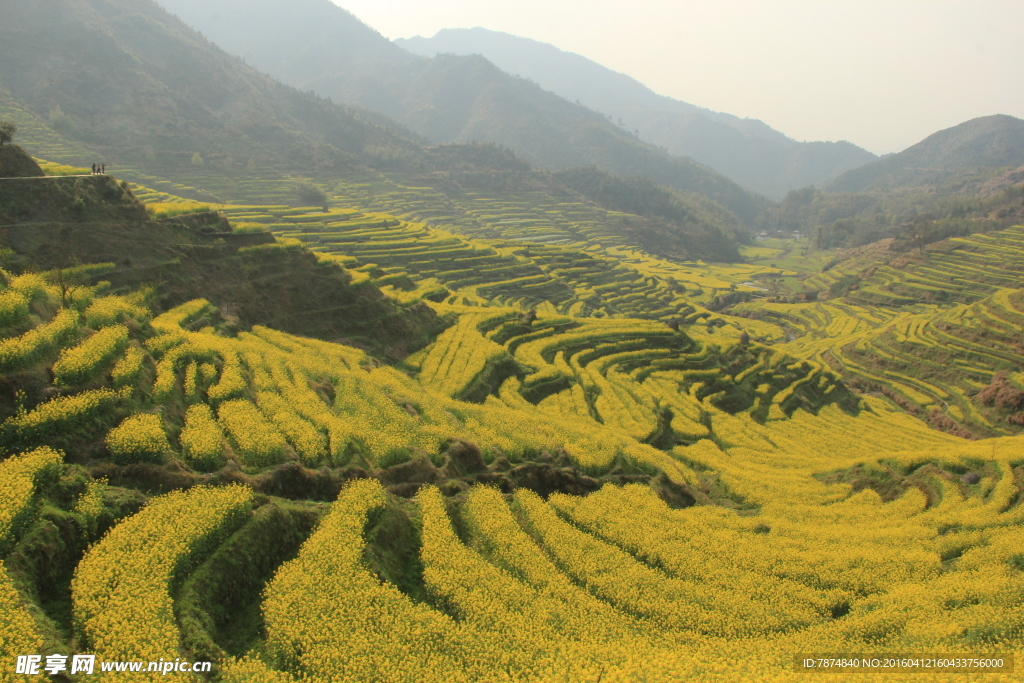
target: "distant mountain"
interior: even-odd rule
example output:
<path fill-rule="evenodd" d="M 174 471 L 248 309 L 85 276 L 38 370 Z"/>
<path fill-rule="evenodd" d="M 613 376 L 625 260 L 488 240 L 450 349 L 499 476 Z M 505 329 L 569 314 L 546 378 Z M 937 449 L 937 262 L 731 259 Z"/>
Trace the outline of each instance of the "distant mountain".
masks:
<path fill-rule="evenodd" d="M 549 44 L 480 28 L 442 30 L 432 38 L 418 37 L 394 41 L 411 52 L 430 57 L 440 54 L 482 55 L 506 72 L 533 80 L 545 89 L 621 121 L 625 130 L 637 130 L 641 139 L 663 147 L 673 154 L 691 157 L 749 189 L 779 199 L 790 190 L 813 184 L 821 185 L 843 172 L 874 160 L 876 156 L 848 142 L 796 142 L 758 120 L 744 119 L 710 110 L 657 94 L 631 77 L 611 70 L 579 55 L 563 51 Z"/>
<path fill-rule="evenodd" d="M 699 163 L 663 152 L 608 121 L 606 117 L 542 89 L 535 83 L 508 75 L 482 57 L 443 56 L 431 59 L 414 56 L 394 45 L 329 0 L 161 0 L 162 5 L 227 51 L 245 58 L 250 64 L 291 85 L 339 101 L 374 109 L 396 119 L 434 143 L 486 141 L 506 146 L 534 166 L 555 170 L 592 165 L 622 176 L 641 175 L 674 189 L 702 194 L 725 206 L 749 225 L 768 202 Z"/>
<path fill-rule="evenodd" d="M 974 119 L 936 133 L 898 154 L 890 155 L 859 168 L 848 171 L 826 187 L 829 191 L 848 192 L 882 191 L 950 185 L 951 181 L 992 169 L 1024 166 L 1024 120 L 1005 115 L 995 115 Z"/>
<path fill-rule="evenodd" d="M 25 2 L 5 3 L 0 33 L 0 100 L 14 103 L 54 129 L 117 166 L 132 164 L 140 168 L 163 169 L 177 165 L 191 168 L 214 161 L 227 166 L 252 162 L 284 169 L 338 168 L 398 155 L 423 158 L 423 151 L 414 133 L 373 112 L 340 106 L 285 86 L 222 51 L 149 0 L 51 0 L 45 3 Z"/>
<path fill-rule="evenodd" d="M 122 177 L 206 203 L 241 197 L 275 203 L 297 202 L 297 182 L 308 178 L 328 188 L 356 173 L 361 179 L 383 169 L 401 174 L 419 187 L 435 184 L 456 193 L 496 178 L 516 179 L 530 190 L 587 201 L 545 171 L 534 170 L 511 152 L 492 145 L 450 145 L 428 149 L 422 137 L 378 113 L 338 104 L 279 83 L 217 47 L 150 0 L 54 0 L 49 3 L 18 3 L 6 11 L 0 30 L 0 117 L 19 123 L 18 141 L 31 154 L 81 166 L 101 161 Z M 609 221 L 608 234 L 620 236 L 622 243 L 672 258 L 740 259 L 732 236 L 747 237 L 749 232 L 732 212 L 707 198 L 690 193 L 668 192 L 677 213 L 669 216 L 647 197 L 665 201 L 665 196 L 634 184 L 642 214 Z M 3 145 L 0 174 L 39 172 L 21 169 L 15 146 Z M 694 164 L 680 166 L 695 172 L 697 184 L 708 177 L 728 188 L 732 183 Z M 465 61 L 480 65 L 485 75 L 498 69 L 480 58 Z M 739 197 L 756 198 L 735 185 Z M 384 40 L 387 50 L 399 50 Z M 416 63 L 429 61 L 408 55 Z"/>
<path fill-rule="evenodd" d="M 897 238 L 895 249 L 917 248 L 952 237 L 1004 229 L 1024 222 L 1024 121 L 1010 116 L 996 115 L 974 119 L 938 132 L 898 154 L 889 155 L 863 167 L 849 171 L 821 190 L 811 187 L 789 193 L 783 201 L 761 214 L 756 227 L 770 233 L 802 232 L 810 236 L 814 247 L 823 249 L 860 247 L 886 238 Z"/>
<path fill-rule="evenodd" d="M 305 92 L 311 91 L 345 102 L 353 102 L 399 119 L 406 109 L 394 96 L 393 85 L 382 81 L 390 70 L 399 72 L 422 65 L 424 60 L 394 44 L 366 25 L 349 12 L 326 0 L 156 0 L 169 12 L 196 29 L 227 52 L 239 56 L 263 72 Z"/>

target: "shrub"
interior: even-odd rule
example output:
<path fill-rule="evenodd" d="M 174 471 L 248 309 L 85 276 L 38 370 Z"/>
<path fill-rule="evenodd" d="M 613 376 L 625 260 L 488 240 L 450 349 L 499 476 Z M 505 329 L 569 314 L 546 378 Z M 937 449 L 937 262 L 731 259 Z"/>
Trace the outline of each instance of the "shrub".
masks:
<path fill-rule="evenodd" d="M 4 120 L 0 120 L 0 147 L 4 144 L 12 142 L 14 136 L 18 129 L 15 123 Z"/>
<path fill-rule="evenodd" d="M 296 191 L 300 201 L 307 206 L 314 206 L 323 207 L 327 205 L 328 198 L 326 194 L 323 190 L 311 183 L 307 182 L 297 186 Z"/>

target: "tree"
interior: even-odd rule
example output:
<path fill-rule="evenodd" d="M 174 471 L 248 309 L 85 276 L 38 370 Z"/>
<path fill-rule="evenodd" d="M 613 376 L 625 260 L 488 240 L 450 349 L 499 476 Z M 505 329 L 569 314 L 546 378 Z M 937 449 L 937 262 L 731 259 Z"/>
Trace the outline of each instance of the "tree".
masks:
<path fill-rule="evenodd" d="M 64 113 L 59 105 L 50 110 L 49 117 L 52 128 L 59 129 L 65 127 L 68 122 L 68 116 Z"/>
<path fill-rule="evenodd" d="M 191 160 L 191 164 L 195 166 L 204 166 L 204 160 L 198 152 L 193 155 Z"/>
<path fill-rule="evenodd" d="M 12 142 L 13 138 L 17 131 L 17 127 L 16 124 L 10 121 L 0 120 L 0 146 L 6 143 Z"/>
<path fill-rule="evenodd" d="M 907 240 L 915 247 L 919 249 L 919 254 L 923 254 L 923 247 L 936 240 L 938 231 L 936 228 L 935 222 L 930 215 L 926 214 L 915 217 L 901 226 L 899 237 L 900 236 Z"/>
<path fill-rule="evenodd" d="M 67 261 L 66 265 L 53 271 L 50 277 L 51 282 L 57 287 L 61 294 L 62 307 L 67 309 L 69 301 L 73 299 L 78 290 L 82 288 L 81 275 L 77 269 L 78 263 L 77 258 L 72 258 Z"/>
<path fill-rule="evenodd" d="M 324 207 L 325 211 L 328 210 L 328 198 L 325 192 L 315 185 L 309 182 L 304 182 L 297 186 L 296 190 L 299 198 L 302 203 L 307 206 L 319 206 Z"/>

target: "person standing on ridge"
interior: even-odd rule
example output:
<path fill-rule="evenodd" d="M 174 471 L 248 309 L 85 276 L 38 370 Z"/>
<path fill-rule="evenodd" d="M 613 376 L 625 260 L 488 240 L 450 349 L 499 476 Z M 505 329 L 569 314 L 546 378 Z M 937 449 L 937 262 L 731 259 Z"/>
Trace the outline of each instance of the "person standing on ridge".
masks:
<path fill-rule="evenodd" d="M 105 163 L 102 164 L 101 173 L 105 175 Z"/>
<path fill-rule="evenodd" d="M 96 165 L 94 162 L 92 165 L 92 174 L 95 175 L 96 173 Z"/>

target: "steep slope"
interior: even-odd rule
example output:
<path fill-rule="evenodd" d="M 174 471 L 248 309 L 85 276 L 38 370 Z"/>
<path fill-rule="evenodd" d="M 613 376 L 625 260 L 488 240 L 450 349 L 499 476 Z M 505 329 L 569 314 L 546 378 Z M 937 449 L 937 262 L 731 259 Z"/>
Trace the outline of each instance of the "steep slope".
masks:
<path fill-rule="evenodd" d="M 24 267 L 74 270 L 78 264 L 105 264 L 88 268 L 71 283 L 77 286 L 102 279 L 119 291 L 154 285 L 159 302 L 169 307 L 201 296 L 208 299 L 242 326 L 267 325 L 289 332 L 332 340 L 351 339 L 383 356 L 400 357 L 425 342 L 428 332 L 438 324 L 435 314 L 422 303 L 403 307 L 386 298 L 372 282 L 353 283 L 351 275 L 335 264 L 322 262 L 296 242 L 289 244 L 277 243 L 269 233 L 234 233 L 224 218 L 211 212 L 153 220 L 124 184 L 107 175 L 90 176 L 0 179 L 0 244 L 13 250 L 13 258 Z"/>
<path fill-rule="evenodd" d="M 780 298 L 746 302 L 729 309 L 730 314 L 770 321 L 785 327 L 788 341 L 774 347 L 801 358 L 812 358 L 840 372 L 853 388 L 865 392 L 878 392 L 937 428 L 954 434 L 981 437 L 1017 435 L 1024 424 L 1023 348 L 1020 342 L 1024 316 L 1024 290 L 1020 289 L 1024 265 L 1024 229 L 1018 221 L 1017 227 L 945 240 L 908 251 L 898 240 L 887 240 L 858 249 L 833 252 L 826 272 L 808 274 L 799 283 L 814 294 L 784 304 Z"/>
<path fill-rule="evenodd" d="M 298 241 L 232 229 L 214 212 L 152 220 L 126 184 L 104 175 L 1 179 L 0 369 L 0 655 L 9 661 L 21 652 L 67 652 L 96 656 L 100 663 L 163 660 L 163 674 L 195 663 L 223 683 L 348 680 L 450 682 L 601 680 L 719 682 L 792 680 L 794 652 L 928 651 L 975 657 L 980 643 L 1000 649 L 976 680 L 1015 683 L 1010 657 L 1024 654 L 1021 625 L 1024 444 L 1019 437 L 968 443 L 891 408 L 872 385 L 857 397 L 814 347 L 869 326 L 897 338 L 874 351 L 920 349 L 914 365 L 954 366 L 968 358 L 972 378 L 996 357 L 1019 369 L 1022 292 L 1000 289 L 976 308 L 945 311 L 939 326 L 872 304 L 806 312 L 805 355 L 793 356 L 750 339 L 756 327 L 703 312 L 670 323 L 480 304 L 429 307 L 456 323 L 394 368 L 349 343 L 331 343 L 255 324 L 297 327 L 296 322 L 376 331 L 390 345 L 411 331 L 375 326 L 374 311 L 409 321 L 425 304 L 400 306 L 334 264 L 318 262 Z M 422 229 L 397 220 L 332 212 L 345 252 L 380 253 L 426 271 L 453 240 L 438 233 L 427 251 Z M 926 265 L 967 273 L 967 290 L 1003 286 L 1005 251 L 1019 256 L 1024 234 L 1015 231 L 951 251 L 948 258 L 892 270 L 926 276 Z M 998 374 L 974 399 L 1023 424 L 1024 378 L 1013 370 Z M 294 229 L 323 227 L 328 211 L 274 206 Z M 609 285 L 591 287 L 620 302 L 651 300 Z M 571 284 L 578 258 L 551 272 Z M 63 267 L 68 256 L 120 262 Z M 462 262 L 469 276 L 494 270 L 476 259 Z M 891 683 L 918 683 L 916 674 L 886 674 Z M 345 308 L 346 293 L 368 307 Z M 957 355 L 935 357 L 937 342 Z M 125 680 L 159 680 L 154 671 Z M 978 327 L 999 332 L 978 340 Z M 907 369 L 883 379 L 891 387 Z"/>
<path fill-rule="evenodd" d="M 1024 120 L 1005 115 L 995 115 L 971 120 L 936 133 L 904 151 L 845 173 L 827 187 L 832 191 L 880 191 L 931 186 L 947 182 L 955 176 L 992 169 L 1021 166 L 1024 162 Z"/>
<path fill-rule="evenodd" d="M 278 0 L 223 0 L 219 2 L 197 2 L 190 0 L 169 0 L 159 3 L 170 12 L 196 28 L 224 50 L 241 57 L 261 70 L 305 92 L 313 91 L 337 97 L 334 93 L 359 93 L 358 97 L 338 98 L 344 101 L 352 101 L 395 118 L 403 114 L 403 107 L 380 81 L 382 70 L 412 68 L 423 60 L 392 43 L 345 10 L 329 2 L 293 2 L 285 6 Z M 324 70 L 323 64 L 345 65 L 344 69 Z"/>
<path fill-rule="evenodd" d="M 0 146 L 0 178 L 11 178 L 36 177 L 44 175 L 42 170 L 39 166 L 20 146 L 14 145 Z"/>
<path fill-rule="evenodd" d="M 0 115 L 16 121 L 21 128 L 18 138 L 32 155 L 82 166 L 101 160 L 128 180 L 181 196 L 212 203 L 231 201 L 288 204 L 299 200 L 295 187 L 312 179 L 329 187 L 345 177 L 359 177 L 366 166 L 414 174 L 467 166 L 452 153 L 436 154 L 423 149 L 415 134 L 377 114 L 354 110 L 281 85 L 228 55 L 148 0 L 60 0 L 61 16 L 52 21 L 40 5 L 20 5 L 8 13 L 0 30 L 0 61 L 13 66 L 0 77 Z M 756 212 L 756 200 L 740 188 L 691 163 L 677 164 L 662 154 L 664 178 L 743 205 L 748 222 Z M 727 219 L 714 227 L 733 234 L 739 221 L 718 207 L 713 214 Z M 640 173 L 646 161 L 641 157 L 637 166 L 624 165 L 625 171 Z M 424 125 L 438 127 L 438 117 L 421 116 Z M 559 135 L 547 135 L 547 142 L 570 133 L 561 122 Z M 615 155 L 604 148 L 587 162 Z M 546 176 L 541 181 L 561 192 L 557 182 Z M 501 73 L 481 59 L 486 74 Z M 37 46 L 53 44 L 53 51 L 40 53 Z"/>
<path fill-rule="evenodd" d="M 618 178 L 591 167 L 564 171 L 556 175 L 560 181 L 606 209 L 650 217 L 663 222 L 662 233 L 673 234 L 683 232 L 674 226 L 683 226 L 685 247 L 690 254 L 703 254 L 700 258 L 718 262 L 737 262 L 742 260 L 737 250 L 714 225 L 726 224 L 722 217 L 716 216 L 709 217 L 707 212 L 715 210 L 713 206 L 703 206 L 696 201 L 696 197 L 684 198 L 644 178 Z"/>
<path fill-rule="evenodd" d="M 20 105 L 75 140 L 102 154 L 105 162 L 157 170 L 213 162 L 228 166 L 250 162 L 282 168 L 338 168 L 359 160 L 420 153 L 412 134 L 377 115 L 343 108 L 278 83 L 220 50 L 148 0 L 57 0 L 51 3 L 15 3 L 6 9 L 0 28 L 0 86 Z"/>
<path fill-rule="evenodd" d="M 445 56 L 433 59 L 403 57 L 382 37 L 327 0 L 264 0 L 256 4 L 235 0 L 163 0 L 162 5 L 233 54 L 245 56 L 255 66 L 293 86 L 316 91 L 321 96 L 381 110 L 434 142 L 491 142 L 506 145 L 531 164 L 555 170 L 594 164 L 619 175 L 643 175 L 678 190 L 699 192 L 725 206 L 749 224 L 767 203 L 728 179 L 693 161 L 664 153 L 607 121 L 605 117 L 546 91 L 534 83 L 509 76 L 482 58 Z M 281 46 L 303 46 L 294 52 L 283 51 Z M 338 47 L 345 37 L 351 37 L 350 46 Z"/>
<path fill-rule="evenodd" d="M 789 190 L 813 184 L 820 185 L 843 172 L 874 160 L 874 155 L 848 142 L 797 142 L 759 121 L 716 112 L 657 94 L 631 77 L 611 70 L 577 54 L 565 52 L 549 44 L 481 28 L 442 30 L 431 38 L 418 37 L 395 40 L 397 44 L 413 53 L 429 57 L 441 54 L 482 55 L 506 72 L 527 78 L 570 101 L 575 101 L 620 121 L 624 129 L 637 131 L 641 139 L 666 148 L 672 153 L 693 158 L 749 189 L 779 199 Z"/>

